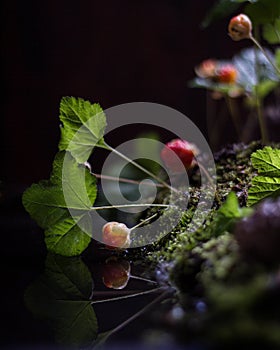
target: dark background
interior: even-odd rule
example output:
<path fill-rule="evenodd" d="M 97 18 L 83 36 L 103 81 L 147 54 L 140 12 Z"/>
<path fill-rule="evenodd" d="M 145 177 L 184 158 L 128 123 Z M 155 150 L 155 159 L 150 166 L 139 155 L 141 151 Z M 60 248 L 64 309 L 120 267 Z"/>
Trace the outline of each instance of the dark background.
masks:
<path fill-rule="evenodd" d="M 2 57 L 1 132 L 0 136 L 2 153 L 0 202 L 1 242 L 0 246 L 1 288 L 1 315 L 4 325 L 1 343 L 6 346 L 15 344 L 20 346 L 43 343 L 49 338 L 49 331 L 41 324 L 36 322 L 24 306 L 23 295 L 26 288 L 43 270 L 46 253 L 42 231 L 30 218 L 21 205 L 22 191 L 33 183 L 48 177 L 59 140 L 59 126 L 58 111 L 61 97 L 69 95 L 100 103 L 104 109 L 127 102 L 142 101 L 159 103 L 175 108 L 193 120 L 208 138 L 206 94 L 204 90 L 188 88 L 187 82 L 194 77 L 194 66 L 206 58 L 229 58 L 242 47 L 243 43 L 233 43 L 227 36 L 227 19 L 217 22 L 206 30 L 200 29 L 200 24 L 213 1 L 161 0 L 105 0 L 99 1 L 47 0 L 3 0 L 1 4 L 1 41 Z M 225 140 L 230 141 L 232 126 L 222 133 Z"/>
<path fill-rule="evenodd" d="M 68 95 L 85 98 L 93 102 L 99 102 L 104 109 L 126 102 L 143 101 L 159 103 L 175 108 L 193 120 L 207 138 L 208 134 L 206 115 L 206 94 L 204 90 L 188 88 L 187 84 L 194 76 L 194 66 L 205 58 L 229 58 L 242 47 L 243 43 L 234 43 L 227 35 L 227 19 L 219 21 L 203 31 L 200 26 L 201 22 L 214 1 L 161 0 L 121 1 L 109 0 L 101 1 L 89 0 L 75 1 L 71 0 L 25 1 L 3 0 L 2 5 L 2 16 L 1 21 L 2 71 L 4 90 L 1 103 L 1 140 L 5 142 L 1 149 L 4 156 L 2 181 L 28 186 L 33 182 L 48 177 L 59 139 L 59 126 L 58 111 L 61 97 Z"/>

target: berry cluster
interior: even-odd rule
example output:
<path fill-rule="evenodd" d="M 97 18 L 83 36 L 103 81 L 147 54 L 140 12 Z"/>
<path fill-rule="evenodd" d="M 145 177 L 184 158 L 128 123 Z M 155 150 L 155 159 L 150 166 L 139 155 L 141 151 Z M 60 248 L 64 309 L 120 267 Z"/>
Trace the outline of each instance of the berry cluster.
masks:
<path fill-rule="evenodd" d="M 222 63 L 218 61 L 211 59 L 209 59 L 205 60 L 195 68 L 195 71 L 199 78 L 208 79 L 216 83 L 225 84 L 232 84 L 236 83 L 238 77 L 238 73 L 237 70 L 233 64 L 227 63 Z"/>

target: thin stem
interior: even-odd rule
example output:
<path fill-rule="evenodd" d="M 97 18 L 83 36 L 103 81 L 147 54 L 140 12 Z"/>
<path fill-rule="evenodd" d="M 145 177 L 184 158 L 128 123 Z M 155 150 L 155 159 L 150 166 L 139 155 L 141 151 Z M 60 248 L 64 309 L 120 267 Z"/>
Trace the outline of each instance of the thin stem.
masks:
<path fill-rule="evenodd" d="M 262 144 L 266 144 L 268 141 L 267 129 L 265 123 L 264 117 L 263 115 L 262 100 L 258 92 L 257 86 L 255 86 L 254 90 L 254 94 L 256 110 L 259 125 L 261 134 L 261 138 Z M 270 63 L 276 70 L 278 73 L 278 71 L 267 55 L 265 51 L 259 43 L 258 39 L 259 37 L 259 27 L 255 27 L 255 37 L 251 34 L 251 39 L 255 44 L 258 49 L 262 52 Z M 255 51 L 255 68 L 257 80 L 257 83 L 259 83 L 260 77 L 260 73 L 258 57 L 256 50 Z"/>
<path fill-rule="evenodd" d="M 160 301 L 169 293 L 170 293 L 170 290 L 166 290 L 166 291 L 162 293 L 151 302 L 145 306 L 145 307 L 140 310 L 111 330 L 107 333 L 104 339 L 107 340 L 110 336 L 119 331 L 127 325 L 133 321 L 144 313 L 148 311 L 151 307 Z"/>
<path fill-rule="evenodd" d="M 159 287 L 148 290 L 131 294 L 125 295 L 119 297 L 104 299 L 99 300 L 95 300 L 91 301 L 91 304 L 95 304 L 107 302 L 116 301 L 131 298 L 138 296 L 140 296 L 156 292 L 163 289 L 163 288 L 167 288 L 165 287 Z"/>
<path fill-rule="evenodd" d="M 212 178 L 210 176 L 207 170 L 206 169 L 201 163 L 197 162 L 197 163 L 199 167 L 204 173 L 211 185 L 214 187 L 214 182 Z"/>
<path fill-rule="evenodd" d="M 265 56 L 269 62 L 275 70 L 276 71 L 278 75 L 280 75 L 280 71 L 279 69 L 274 63 L 266 52 L 261 45 L 254 36 L 253 37 L 252 35 L 248 38 L 253 41 L 253 42 L 261 51 Z"/>
<path fill-rule="evenodd" d="M 235 105 L 234 105 L 231 97 L 229 97 L 226 93 L 225 98 L 227 105 L 229 111 L 236 131 L 236 133 L 240 141 L 242 141 L 240 132 L 239 127 L 238 118 L 238 114 L 236 110 Z"/>
<path fill-rule="evenodd" d="M 158 213 L 153 214 L 151 217 L 146 218 L 148 219 L 143 220 L 139 223 L 131 228 L 130 229 L 130 233 L 133 229 L 134 230 L 139 227 L 145 223 L 149 221 L 158 215 Z"/>
<path fill-rule="evenodd" d="M 259 123 L 261 134 L 262 144 L 267 144 L 268 142 L 268 137 L 267 130 L 265 122 L 263 115 L 262 108 L 262 103 L 257 91 L 257 89 L 255 89 L 256 103 L 256 107 L 257 115 Z"/>
<path fill-rule="evenodd" d="M 152 280 L 141 277 L 140 276 L 130 275 L 130 278 L 137 280 L 138 280 L 154 284 L 158 284 L 157 282 Z"/>
<path fill-rule="evenodd" d="M 143 207 L 161 207 L 166 208 L 171 206 L 173 205 L 163 204 L 151 204 L 147 203 L 143 204 L 142 203 L 140 204 L 129 204 L 117 205 L 105 206 L 91 207 L 90 210 L 103 210 L 107 209 L 124 208 Z"/>
<path fill-rule="evenodd" d="M 140 181 L 129 179 L 119 177 L 115 177 L 107 175 L 92 173 L 91 171 L 91 174 L 97 178 L 102 179 L 103 179 L 111 181 L 116 181 L 121 182 L 134 184 L 139 185 L 140 183 Z M 141 181 L 141 184 L 143 184 L 147 186 L 154 186 L 154 185 L 158 187 L 165 187 L 161 184 L 153 183 Z"/>
<path fill-rule="evenodd" d="M 120 152 L 108 145 L 107 145 L 109 149 L 120 157 L 124 159 L 139 169 L 145 173 L 149 176 L 153 178 L 160 183 L 165 187 L 172 191 L 179 193 L 181 192 L 172 187 L 167 183 L 163 180 L 152 173 L 145 168 L 140 165 L 129 158 Z"/>
<path fill-rule="evenodd" d="M 278 30 L 277 31 L 275 21 L 273 27 L 273 28 L 276 36 L 278 40 L 279 42 L 280 40 L 280 34 Z"/>

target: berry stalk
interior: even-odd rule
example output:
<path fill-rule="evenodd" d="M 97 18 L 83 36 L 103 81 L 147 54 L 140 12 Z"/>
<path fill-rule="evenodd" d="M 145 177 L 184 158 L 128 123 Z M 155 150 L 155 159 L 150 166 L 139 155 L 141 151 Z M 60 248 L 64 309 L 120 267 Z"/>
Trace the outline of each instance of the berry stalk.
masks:
<path fill-rule="evenodd" d="M 109 150 L 113 152 L 119 156 L 120 157 L 132 164 L 140 170 L 142 171 L 155 180 L 160 183 L 166 188 L 177 193 L 181 193 L 178 190 L 171 186 L 163 180 L 152 173 L 148 170 L 137 163 L 125 155 L 118 151 L 112 147 L 108 145 L 107 145 Z"/>
<path fill-rule="evenodd" d="M 261 51 L 264 55 L 268 61 L 274 69 L 278 75 L 280 75 L 280 71 L 279 69 L 274 63 L 264 49 L 258 41 L 252 34 L 249 38 Z"/>

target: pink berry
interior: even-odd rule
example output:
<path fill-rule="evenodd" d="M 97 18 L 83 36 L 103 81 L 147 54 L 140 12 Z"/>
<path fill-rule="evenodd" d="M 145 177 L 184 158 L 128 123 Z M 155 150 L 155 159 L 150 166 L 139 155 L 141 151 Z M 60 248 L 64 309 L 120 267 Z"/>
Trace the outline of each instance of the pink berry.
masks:
<path fill-rule="evenodd" d="M 105 286 L 109 288 L 116 289 L 121 289 L 125 288 L 129 280 L 130 276 L 130 263 L 127 261 L 123 259 L 119 259 L 115 257 L 110 257 L 112 258 L 107 259 L 105 263 L 102 267 L 102 280 Z"/>
<path fill-rule="evenodd" d="M 194 157 L 197 153 L 197 150 L 195 146 L 185 140 L 179 139 L 174 139 L 165 145 L 161 152 L 161 157 L 163 161 L 167 168 L 168 168 L 175 173 L 181 172 L 185 169 L 190 169 L 195 163 Z M 181 162 L 177 159 L 180 158 Z"/>
<path fill-rule="evenodd" d="M 117 222 L 108 222 L 108 223 L 104 225 L 102 231 L 102 235 L 103 243 L 109 248 L 117 248 L 124 249 L 129 247 L 130 245 L 130 230 L 125 224 Z"/>
<path fill-rule="evenodd" d="M 201 78 L 212 78 L 214 77 L 217 65 L 217 63 L 215 60 L 211 59 L 207 59 L 207 60 L 202 61 L 195 69 L 196 74 Z"/>
<path fill-rule="evenodd" d="M 252 35 L 251 30 L 252 32 L 252 24 L 250 18 L 244 14 L 239 14 L 239 15 L 232 18 L 229 23 L 228 27 L 228 31 L 229 35 L 234 41 L 238 41 L 243 39 L 247 39 L 251 37 Z"/>

